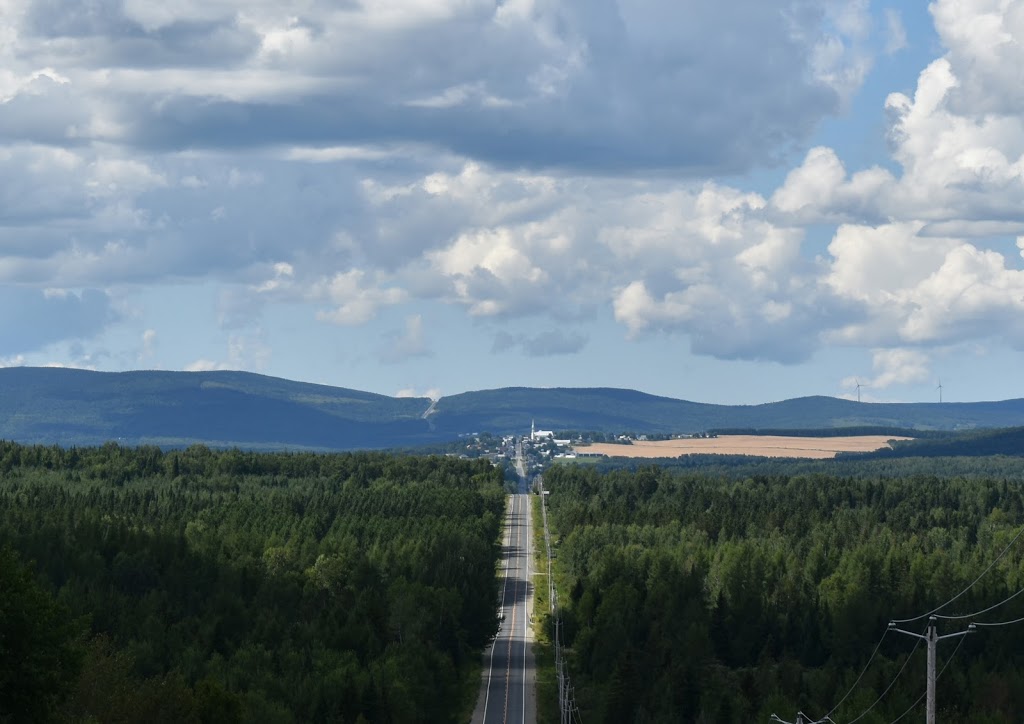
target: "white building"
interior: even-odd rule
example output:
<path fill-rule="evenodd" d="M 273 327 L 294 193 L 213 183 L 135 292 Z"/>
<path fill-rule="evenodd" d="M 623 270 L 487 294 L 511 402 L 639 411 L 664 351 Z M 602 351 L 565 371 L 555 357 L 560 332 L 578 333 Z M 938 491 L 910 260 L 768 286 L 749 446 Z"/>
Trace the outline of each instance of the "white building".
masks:
<path fill-rule="evenodd" d="M 535 427 L 535 422 L 531 420 L 531 435 L 530 439 L 534 441 L 541 439 L 552 439 L 554 436 L 554 431 L 538 430 Z"/>

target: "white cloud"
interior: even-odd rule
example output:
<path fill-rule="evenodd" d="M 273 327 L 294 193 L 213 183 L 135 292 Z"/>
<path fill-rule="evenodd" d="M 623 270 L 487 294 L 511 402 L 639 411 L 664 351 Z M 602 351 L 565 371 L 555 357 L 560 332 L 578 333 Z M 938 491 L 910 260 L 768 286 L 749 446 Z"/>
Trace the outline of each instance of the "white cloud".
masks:
<path fill-rule="evenodd" d="M 971 337 L 999 336 L 1024 349 L 1024 271 L 1006 269 L 1006 259 L 1000 253 L 980 250 L 968 244 L 961 244 L 946 255 L 941 266 L 911 291 L 912 306 L 901 328 L 901 337 L 911 342 L 947 343 Z"/>
<path fill-rule="evenodd" d="M 570 353 L 586 345 L 586 334 L 566 332 L 565 320 L 612 313 L 626 336 L 677 335 L 697 353 L 731 359 L 806 360 L 822 343 L 921 352 L 962 339 L 1006 338 L 1023 345 L 1021 258 L 1024 253 L 1024 28 L 1018 3 L 938 0 L 931 7 L 946 53 L 922 70 L 914 93 L 892 93 L 886 103 L 893 163 L 858 168 L 830 147 L 810 148 L 777 188 L 757 193 L 713 178 L 781 159 L 860 86 L 873 61 L 868 46 L 874 31 L 893 53 L 907 43 L 899 12 L 886 10 L 872 20 L 867 2 L 698 4 L 479 2 L 304 3 L 133 0 L 81 9 L 29 2 L 10 5 L 0 39 L 0 280 L 47 310 L 60 306 L 40 289 L 126 291 L 154 283 L 208 280 L 217 286 L 217 321 L 236 336 L 221 361 L 195 360 L 195 366 L 266 365 L 271 355 L 258 337 L 269 304 L 301 304 L 325 324 L 369 325 L 390 307 L 406 326 L 383 338 L 378 357 L 396 360 L 427 353 L 427 320 L 410 307 L 420 300 L 448 302 L 477 320 L 532 316 L 536 331 L 495 340 L 525 354 Z M 18 325 L 6 358 L 73 335 L 93 336 L 107 324 L 104 303 L 90 308 L 77 327 L 40 312 L 46 335 Z M 901 385 L 892 369 L 919 369 L 906 354 L 875 374 Z"/>
<path fill-rule="evenodd" d="M 263 282 L 256 287 L 257 292 L 265 294 L 277 291 L 290 284 L 295 275 L 294 266 L 287 262 L 278 262 L 273 265 L 273 277 Z"/>
<path fill-rule="evenodd" d="M 86 182 L 86 187 L 90 193 L 99 196 L 107 196 L 125 193 L 132 195 L 154 188 L 167 185 L 166 179 L 160 174 L 156 173 L 144 163 L 137 160 L 123 159 L 99 158 L 91 165 L 89 178 Z"/>
<path fill-rule="evenodd" d="M 520 248 L 512 230 L 504 228 L 468 232 L 459 236 L 449 248 L 429 253 L 428 260 L 437 271 L 450 279 L 454 298 L 468 306 L 470 314 L 477 316 L 491 316 L 516 310 L 517 305 L 528 303 L 531 289 L 535 291 L 548 281 L 548 274 L 544 269 L 532 262 L 526 252 Z"/>
<path fill-rule="evenodd" d="M 917 236 L 920 222 L 907 222 L 874 227 L 843 225 L 839 227 L 829 247 L 832 263 L 826 282 L 837 295 L 867 303 L 880 309 L 898 300 L 902 291 L 923 282 L 958 244 L 954 239 L 923 239 Z"/>
<path fill-rule="evenodd" d="M 820 119 L 838 110 L 838 93 L 849 94 L 870 63 L 861 49 L 867 3 L 840 3 L 835 0 L 787 0 L 781 4 L 739 0 L 727 8 L 710 4 L 682 7 L 672 1 L 587 3 L 387 2 L 336 4 L 313 0 L 298 6 L 259 0 L 161 3 L 143 0 L 80 9 L 30 0 L 8 22 L 11 86 L 46 68 L 70 68 L 67 95 L 81 114 L 58 127 L 81 138 L 103 137 L 153 149 L 315 144 L 325 147 L 393 142 L 420 144 L 508 166 L 616 169 L 670 167 L 693 173 L 743 169 L 774 157 L 780 146 L 805 138 Z"/>
<path fill-rule="evenodd" d="M 421 392 L 417 391 L 415 387 L 407 387 L 397 391 L 394 396 L 398 398 L 428 398 L 434 401 L 439 400 L 442 396 L 440 388 L 435 387 L 429 388 Z"/>
<path fill-rule="evenodd" d="M 393 305 L 403 302 L 407 297 L 406 292 L 398 287 L 390 286 L 380 286 L 372 280 L 368 280 L 364 270 L 354 269 L 346 272 L 340 272 L 316 287 L 311 294 L 313 298 L 325 297 L 334 305 L 333 309 L 322 310 L 316 314 L 318 319 L 341 325 L 356 325 L 363 324 L 374 318 L 381 307 Z"/>
<path fill-rule="evenodd" d="M 929 5 L 938 32 L 949 51 L 949 59 L 961 80 L 957 88 L 956 109 L 963 112 L 983 114 L 989 112 L 1018 114 L 1024 111 L 1024 10 L 1020 3 L 1007 0 L 937 0 Z"/>
<path fill-rule="evenodd" d="M 201 358 L 185 365 L 184 370 L 186 371 L 193 372 L 214 371 L 216 370 L 231 369 L 227 366 L 222 366 L 222 364 L 205 358 Z"/>
<path fill-rule="evenodd" d="M 896 182 L 890 171 L 877 167 L 859 171 L 849 178 L 843 164 L 832 148 L 814 147 L 808 152 L 802 164 L 789 172 L 782 186 L 775 190 L 771 198 L 772 206 L 783 213 L 795 223 L 810 223 L 882 216 Z"/>
<path fill-rule="evenodd" d="M 929 355 L 925 352 L 917 349 L 894 348 L 877 350 L 873 353 L 873 369 L 876 374 L 865 383 L 869 386 L 878 389 L 886 388 L 896 384 L 911 384 L 927 381 L 931 376 Z"/>

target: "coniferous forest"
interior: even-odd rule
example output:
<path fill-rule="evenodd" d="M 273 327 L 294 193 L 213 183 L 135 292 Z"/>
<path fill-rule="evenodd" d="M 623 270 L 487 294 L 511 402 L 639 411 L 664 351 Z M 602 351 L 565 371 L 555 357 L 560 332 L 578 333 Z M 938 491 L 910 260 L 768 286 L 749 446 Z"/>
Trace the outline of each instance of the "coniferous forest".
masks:
<path fill-rule="evenodd" d="M 601 472 L 587 466 L 555 466 L 545 474 L 552 523 L 557 533 L 564 635 L 580 719 L 586 722 L 767 722 L 772 713 L 793 722 L 798 711 L 840 722 L 885 723 L 924 717 L 926 644 L 887 629 L 888 621 L 925 615 L 967 588 L 967 592 L 938 612 L 945 616 L 969 615 L 1010 598 L 1005 604 L 983 614 L 938 622 L 940 635 L 963 630 L 969 623 L 1021 621 L 938 642 L 938 713 L 943 722 L 1021 722 L 1024 715 L 1024 594 L 1024 547 L 1024 503 L 1021 458 L 995 458 L 984 461 L 985 476 L 943 473 L 943 461 L 909 461 L 883 468 L 873 463 L 858 475 L 853 464 L 843 463 L 844 477 L 819 472 L 788 474 L 784 462 L 765 465 L 770 473 L 735 476 L 649 467 Z M 927 617 L 900 624 L 900 628 L 923 634 Z"/>
<path fill-rule="evenodd" d="M 498 541 L 504 502 L 502 471 L 487 462 L 383 454 L 250 453 L 232 450 L 103 447 L 71 449 L 0 444 L 0 722 L 457 722 L 466 717 L 476 692 L 478 655 L 496 628 Z M 927 613 L 958 595 L 940 614 L 941 633 L 1024 618 L 1024 470 L 1019 458 L 988 458 L 809 463 L 721 461 L 714 465 L 612 469 L 559 465 L 545 472 L 568 659 L 582 722 L 752 722 L 802 711 L 839 722 L 889 722 L 923 712 L 925 646 L 885 628 L 891 619 L 915 619 L 900 626 L 922 633 Z M 1017 722 L 1024 718 L 1024 621 L 991 627 L 939 644 L 939 714 L 944 722 Z"/>
<path fill-rule="evenodd" d="M 165 453 L 159 449 L 27 447 L 0 442 L 0 722 L 451 722 L 464 716 L 476 694 L 479 654 L 496 627 L 498 537 L 504 505 L 502 473 L 488 462 L 379 454 L 263 454 L 193 448 Z"/>

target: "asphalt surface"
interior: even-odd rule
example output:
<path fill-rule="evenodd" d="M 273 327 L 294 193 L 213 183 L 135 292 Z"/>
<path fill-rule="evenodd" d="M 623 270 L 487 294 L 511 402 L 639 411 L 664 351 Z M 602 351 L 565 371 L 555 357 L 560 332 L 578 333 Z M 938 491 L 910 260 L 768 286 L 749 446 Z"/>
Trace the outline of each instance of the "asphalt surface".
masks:
<path fill-rule="evenodd" d="M 509 496 L 502 555 L 503 561 L 500 606 L 501 624 L 492 645 L 485 650 L 480 696 L 472 721 L 476 724 L 536 724 L 535 673 L 531 644 L 530 616 L 532 612 L 533 585 L 530 572 L 531 530 L 531 495 L 527 493 L 525 479 L 521 478 L 520 493 Z"/>

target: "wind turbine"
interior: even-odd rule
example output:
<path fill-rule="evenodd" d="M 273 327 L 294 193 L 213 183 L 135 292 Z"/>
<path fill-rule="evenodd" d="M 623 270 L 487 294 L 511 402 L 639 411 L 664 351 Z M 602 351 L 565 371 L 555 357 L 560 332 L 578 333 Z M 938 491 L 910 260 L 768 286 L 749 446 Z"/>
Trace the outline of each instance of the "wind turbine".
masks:
<path fill-rule="evenodd" d="M 863 385 L 855 378 L 856 385 L 856 389 L 858 401 L 859 404 L 861 401 L 861 394 L 860 390 Z"/>
<path fill-rule="evenodd" d="M 941 378 L 939 378 L 938 381 L 937 389 L 939 393 L 939 403 L 943 402 L 942 392 L 943 386 L 941 382 Z"/>

